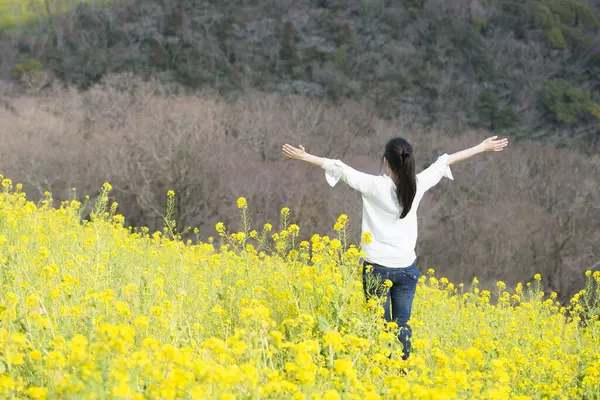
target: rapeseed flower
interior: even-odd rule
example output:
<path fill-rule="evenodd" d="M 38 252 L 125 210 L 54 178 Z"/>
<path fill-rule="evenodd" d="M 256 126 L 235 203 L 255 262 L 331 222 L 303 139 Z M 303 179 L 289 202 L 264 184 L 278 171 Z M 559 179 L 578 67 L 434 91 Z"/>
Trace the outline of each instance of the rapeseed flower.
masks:
<path fill-rule="evenodd" d="M 134 230 L 123 227 L 123 218 L 99 218 L 108 211 L 116 211 L 116 202 L 98 209 L 98 217 L 82 225 L 77 217 L 85 205 L 75 201 L 63 202 L 57 210 L 48 203 L 37 208 L 4 177 L 4 193 L 0 200 L 0 285 L 0 398 L 56 399 L 89 397 L 160 398 L 262 398 L 333 399 L 442 398 L 477 399 L 600 398 L 600 352 L 598 348 L 598 300 L 600 271 L 586 272 L 587 286 L 573 296 L 570 304 L 560 305 L 556 292 L 543 292 L 539 273 L 534 276 L 534 285 L 518 284 L 513 292 L 501 281 L 494 286 L 474 279 L 470 290 L 435 275 L 433 268 L 419 280 L 411 324 L 413 328 L 413 353 L 406 362 L 393 356 L 403 351 L 397 340 L 398 324 L 383 321 L 382 298 L 364 298 L 359 260 L 364 254 L 362 246 L 349 244 L 346 235 L 348 216 L 340 215 L 334 226 L 334 237 L 318 234 L 301 238 L 299 225 L 289 223 L 290 209 L 281 209 L 281 230 L 267 223 L 259 233 L 250 226 L 247 200 L 237 200 L 243 219 L 242 232 L 228 232 L 223 221 L 214 225 L 222 240 L 220 247 L 209 242 L 183 245 L 183 239 L 142 228 Z M 367 245 L 373 239 L 366 232 L 360 244 Z M 101 188 L 106 193 L 112 189 L 107 183 Z"/>
<path fill-rule="evenodd" d="M 370 232 L 364 232 L 362 236 L 362 242 L 366 244 L 368 244 L 372 243 L 372 236 Z"/>

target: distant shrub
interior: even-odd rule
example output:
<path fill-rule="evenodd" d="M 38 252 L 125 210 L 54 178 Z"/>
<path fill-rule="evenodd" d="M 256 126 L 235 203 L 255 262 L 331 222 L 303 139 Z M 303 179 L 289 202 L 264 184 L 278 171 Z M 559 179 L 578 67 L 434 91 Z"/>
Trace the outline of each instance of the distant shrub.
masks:
<path fill-rule="evenodd" d="M 481 93 L 479 107 L 481 120 L 491 129 L 497 131 L 507 130 L 518 124 L 520 120 L 520 116 L 513 106 L 508 106 L 504 107 L 498 103 L 500 103 L 495 93 L 491 91 L 487 90 Z"/>
<path fill-rule="evenodd" d="M 16 79 L 20 78 L 26 73 L 43 70 L 43 66 L 37 59 L 30 58 L 22 64 L 15 65 L 11 70 L 11 76 Z"/>
<path fill-rule="evenodd" d="M 563 49 L 568 47 L 568 45 L 564 37 L 563 33 L 561 29 L 557 27 L 552 27 L 554 28 L 551 28 L 547 35 L 547 38 L 549 43 L 551 47 L 558 49 Z"/>
<path fill-rule="evenodd" d="M 591 104 L 588 106 L 588 110 L 590 114 L 591 114 L 598 126 L 599 128 L 600 126 L 600 104 Z"/>
<path fill-rule="evenodd" d="M 346 67 L 348 63 L 348 55 L 346 51 L 342 49 L 338 49 L 332 54 L 331 59 L 334 64 L 339 68 L 343 68 L 342 69 Z"/>
<path fill-rule="evenodd" d="M 53 79 L 53 75 L 47 73 L 43 65 L 38 60 L 31 58 L 21 64 L 18 64 L 13 67 L 10 72 L 13 79 L 17 80 L 27 85 L 31 89 L 39 89 L 50 81 L 48 79 Z"/>
<path fill-rule="evenodd" d="M 597 28 L 600 24 L 593 11 L 589 6 L 582 2 L 577 0 L 545 0 L 536 2 L 533 8 L 533 18 L 534 26 L 545 31 L 547 39 L 550 45 L 555 48 L 567 48 L 568 44 L 565 39 L 565 35 L 572 38 L 575 45 L 589 45 L 592 41 L 584 31 L 587 29 L 592 29 Z"/>
<path fill-rule="evenodd" d="M 515 127 L 520 121 L 520 114 L 516 111 L 514 107 L 510 106 L 501 109 L 498 114 L 495 120 L 496 129 L 503 130 Z"/>
<path fill-rule="evenodd" d="M 403 2 L 406 8 L 412 13 L 417 13 L 424 7 L 426 0 L 406 0 Z"/>
<path fill-rule="evenodd" d="M 553 118 L 557 122 L 563 123 L 567 125 L 575 125 L 583 114 L 588 110 L 591 102 L 591 97 L 589 92 L 575 88 L 570 83 L 565 80 L 559 80 L 555 81 L 547 81 L 540 93 L 540 98 L 543 105 Z"/>
<path fill-rule="evenodd" d="M 488 20 L 484 18 L 476 16 L 475 15 L 472 19 L 472 21 L 473 25 L 480 29 L 485 29 L 488 25 Z"/>

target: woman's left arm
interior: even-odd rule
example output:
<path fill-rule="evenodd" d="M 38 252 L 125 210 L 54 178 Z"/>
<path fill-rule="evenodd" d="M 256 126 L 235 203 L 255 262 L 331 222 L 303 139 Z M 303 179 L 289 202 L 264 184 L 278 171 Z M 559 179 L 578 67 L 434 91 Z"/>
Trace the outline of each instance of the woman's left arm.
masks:
<path fill-rule="evenodd" d="M 458 152 L 450 155 L 448 159 L 448 166 L 453 164 L 470 158 L 475 155 L 485 152 L 491 151 L 498 152 L 503 150 L 508 144 L 508 138 L 498 139 L 498 136 L 493 136 L 486 139 L 479 144 L 473 147 Z"/>

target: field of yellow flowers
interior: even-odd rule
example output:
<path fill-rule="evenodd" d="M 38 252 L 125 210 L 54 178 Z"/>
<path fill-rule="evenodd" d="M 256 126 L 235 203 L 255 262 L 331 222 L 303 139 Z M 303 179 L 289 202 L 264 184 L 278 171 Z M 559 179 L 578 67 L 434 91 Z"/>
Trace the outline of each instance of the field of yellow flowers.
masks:
<path fill-rule="evenodd" d="M 361 286 L 359 262 L 362 251 L 346 241 L 346 215 L 335 223 L 336 238 L 314 235 L 310 241 L 299 241 L 299 226 L 289 223 L 289 210 L 283 209 L 278 230 L 268 224 L 257 231 L 251 229 L 245 198 L 238 199 L 242 222 L 240 232 L 232 232 L 220 222 L 216 227 L 217 239 L 193 243 L 182 240 L 172 220 L 174 192 L 169 192 L 164 232 L 125 228 L 123 219 L 108 200 L 109 184 L 105 184 L 88 220 L 81 218 L 85 204 L 72 200 L 52 209 L 50 193 L 38 204 L 28 201 L 19 186 L 4 178 L 0 200 L 0 399 L 77 399 L 81 398 L 164 399 L 454 399 L 591 399 L 600 398 L 600 324 L 597 319 L 600 273 L 588 273 L 587 286 L 562 308 L 553 295 L 541 293 L 541 276 L 507 293 L 504 283 L 498 282 L 496 294 L 477 289 L 477 283 L 456 286 L 428 271 L 419 282 L 412 323 L 414 354 L 405 362 L 396 355 L 401 351 L 390 326 L 385 326 L 375 300 L 366 304 Z"/>

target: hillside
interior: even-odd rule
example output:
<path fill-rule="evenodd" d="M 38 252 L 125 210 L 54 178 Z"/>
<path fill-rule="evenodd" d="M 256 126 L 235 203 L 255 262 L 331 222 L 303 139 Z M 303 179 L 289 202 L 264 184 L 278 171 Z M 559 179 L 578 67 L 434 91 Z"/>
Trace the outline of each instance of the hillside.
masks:
<path fill-rule="evenodd" d="M 588 399 L 599 398 L 600 341 L 599 331 L 600 272 L 587 273 L 585 291 L 579 291 L 565 308 L 555 300 L 556 293 L 542 294 L 544 279 L 536 274 L 533 279 L 510 288 L 500 281 L 493 292 L 479 289 L 477 282 L 455 285 L 429 269 L 419 280 L 412 323 L 414 352 L 406 362 L 399 359 L 400 348 L 393 334 L 387 332 L 375 299 L 365 304 L 358 267 L 359 247 L 344 247 L 345 219 L 339 219 L 335 237 L 313 235 L 309 243 L 297 241 L 298 225 L 287 224 L 290 210 L 281 210 L 281 230 L 266 224 L 253 234 L 251 222 L 243 224 L 240 232 L 217 223 L 218 238 L 212 243 L 184 243 L 171 236 L 172 228 L 157 232 L 124 228 L 116 205 L 109 200 L 110 185 L 105 183 L 95 204 L 66 201 L 59 209 L 51 208 L 48 194 L 36 207 L 9 179 L 3 179 L 0 199 L 0 395 L 4 398 L 56 399 L 88 397 L 104 398 L 219 399 L 274 399 L 309 398 L 315 400 L 415 398 L 542 400 L 547 398 Z M 249 221 L 250 208 L 243 198 L 237 202 L 242 221 Z M 84 209 L 92 206 L 95 214 L 91 221 L 79 222 Z M 173 204 L 178 193 L 166 194 Z"/>
<path fill-rule="evenodd" d="M 13 16 L 11 29 L 5 28 L 0 74 L 21 79 L 33 67 L 26 60 L 37 59 L 49 74 L 86 89 L 108 73 L 130 71 L 147 78 L 151 76 L 178 83 L 190 89 L 213 88 L 228 94 L 260 90 L 285 94 L 360 100 L 383 118 L 403 116 L 420 123 L 460 128 L 467 126 L 490 129 L 519 138 L 541 140 L 548 144 L 569 143 L 569 138 L 596 144 L 600 119 L 600 64 L 599 3 L 592 0 L 500 0 L 482 1 L 408 0 L 400 1 L 378 0 L 281 0 L 259 1 L 237 0 L 129 0 L 112 5 L 101 2 L 101 7 L 83 3 L 65 13 L 55 11 L 65 8 L 49 1 L 36 7 L 37 17 L 28 12 L 24 17 Z M 1 13 L 9 15 L 8 6 Z"/>

